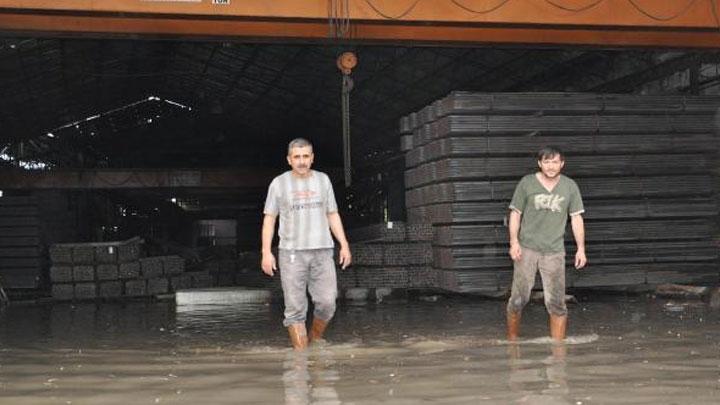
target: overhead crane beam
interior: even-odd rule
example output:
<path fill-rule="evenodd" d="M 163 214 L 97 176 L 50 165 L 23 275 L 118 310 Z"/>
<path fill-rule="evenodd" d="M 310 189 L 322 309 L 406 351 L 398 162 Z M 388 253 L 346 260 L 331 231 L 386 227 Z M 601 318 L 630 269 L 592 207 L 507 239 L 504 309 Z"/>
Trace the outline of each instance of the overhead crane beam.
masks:
<path fill-rule="evenodd" d="M 47 171 L 27 171 L 19 169 L 0 169 L 0 189 L 128 189 L 199 188 L 207 189 L 214 188 L 255 188 L 264 189 L 274 176 L 278 175 L 277 170 L 259 168 L 251 169 L 203 169 L 171 170 L 160 169 L 156 170 L 144 169 L 101 169 L 81 170 L 63 169 Z"/>
<path fill-rule="evenodd" d="M 588 0 L 580 2 L 569 0 L 352 0 L 347 14 L 340 17 L 350 20 L 349 36 L 343 39 L 367 43 L 473 45 L 521 44 L 620 47 L 720 48 L 720 2 L 709 0 L 684 0 L 660 2 L 653 0 Z M 92 36 L 126 36 L 204 38 L 240 38 L 245 40 L 276 41 L 294 40 L 319 42 L 331 40 L 328 5 L 336 0 L 244 0 L 240 1 L 168 0 L 0 0 L 0 31 L 22 35 L 64 34 Z"/>

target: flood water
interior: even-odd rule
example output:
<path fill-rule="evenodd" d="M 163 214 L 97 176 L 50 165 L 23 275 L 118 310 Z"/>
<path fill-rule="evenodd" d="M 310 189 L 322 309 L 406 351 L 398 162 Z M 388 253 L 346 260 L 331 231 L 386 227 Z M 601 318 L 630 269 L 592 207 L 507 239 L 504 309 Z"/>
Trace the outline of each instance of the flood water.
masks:
<path fill-rule="evenodd" d="M 356 306 L 342 303 L 327 333 L 327 339 L 301 355 L 290 351 L 279 305 L 239 305 L 228 307 L 177 307 L 171 302 L 156 302 L 13 305 L 0 313 L 0 404 L 372 404 L 379 403 L 402 404 L 434 403 L 449 404 L 720 404 L 720 313 L 699 301 L 672 301 L 635 297 L 597 297 L 571 305 L 567 343 L 556 345 L 547 340 L 547 316 L 541 303 L 531 303 L 523 314 L 522 339 L 517 345 L 504 342 L 504 302 L 457 297 L 441 297 L 435 302 L 411 299 Z"/>

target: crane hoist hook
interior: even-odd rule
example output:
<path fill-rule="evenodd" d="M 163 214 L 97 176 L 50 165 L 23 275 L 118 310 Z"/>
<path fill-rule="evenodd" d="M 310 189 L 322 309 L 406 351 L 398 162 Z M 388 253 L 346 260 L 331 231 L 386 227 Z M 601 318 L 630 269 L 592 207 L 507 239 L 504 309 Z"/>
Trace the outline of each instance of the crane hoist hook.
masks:
<path fill-rule="evenodd" d="M 355 54 L 351 52 L 344 52 L 336 59 L 336 65 L 343 75 L 342 82 L 341 102 L 342 112 L 343 148 L 345 186 L 350 188 L 351 182 L 351 159 L 350 136 L 350 93 L 353 87 L 353 81 L 350 75 L 353 69 L 357 64 L 357 58 Z"/>

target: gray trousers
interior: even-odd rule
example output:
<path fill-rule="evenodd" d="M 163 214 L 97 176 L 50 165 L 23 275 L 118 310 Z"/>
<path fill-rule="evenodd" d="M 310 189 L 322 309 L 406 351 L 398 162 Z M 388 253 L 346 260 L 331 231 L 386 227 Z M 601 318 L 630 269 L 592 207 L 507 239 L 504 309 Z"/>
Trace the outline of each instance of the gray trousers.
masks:
<path fill-rule="evenodd" d="M 285 306 L 283 323 L 286 327 L 296 323 L 305 323 L 308 307 L 307 290 L 310 294 L 314 305 L 314 317 L 328 322 L 335 314 L 337 293 L 337 281 L 336 270 L 333 255 L 333 249 L 294 250 L 279 249 L 278 259 Z"/>
<path fill-rule="evenodd" d="M 520 313 L 529 300 L 535 281 L 536 272 L 540 272 L 543 288 L 545 305 L 549 314 L 557 316 L 563 316 L 567 314 L 567 310 L 565 302 L 565 253 L 556 253 L 544 254 L 522 246 L 521 260 L 514 262 L 513 278 L 511 296 L 507 305 L 507 311 L 513 313 Z"/>

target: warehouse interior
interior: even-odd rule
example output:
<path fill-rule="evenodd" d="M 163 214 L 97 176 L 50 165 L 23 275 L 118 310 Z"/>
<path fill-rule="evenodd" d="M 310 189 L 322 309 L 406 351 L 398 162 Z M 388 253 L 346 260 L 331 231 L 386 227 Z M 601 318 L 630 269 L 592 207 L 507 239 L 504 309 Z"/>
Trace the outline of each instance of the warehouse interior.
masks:
<path fill-rule="evenodd" d="M 3 228 L 35 228 L 23 241 L 2 236 L 2 283 L 11 293 L 51 296 L 50 246 L 60 243 L 98 243 L 142 238 L 148 256 L 177 255 L 185 259 L 186 270 L 210 270 L 209 284 L 267 286 L 257 267 L 261 212 L 268 181 L 287 168 L 284 153 L 288 141 L 301 135 L 314 142 L 317 169 L 331 174 L 346 225 L 357 242 L 373 241 L 372 229 L 382 229 L 386 239 L 390 223 L 407 224 L 403 241 L 416 232 L 432 236 L 433 228 L 411 228 L 406 207 L 406 159 L 402 120 L 454 92 L 493 93 L 571 93 L 688 96 L 713 96 L 720 93 L 720 53 L 713 47 L 580 44 L 416 42 L 389 37 L 384 41 L 343 38 L 331 40 L 221 37 L 209 38 L 186 35 L 120 35 L 116 33 L 30 32 L 8 28 L 0 39 L 0 121 L 2 125 L 1 147 Z M 359 246 L 355 272 L 346 277 L 356 285 L 377 286 L 390 280 L 397 287 L 438 288 L 442 283 L 409 281 L 408 271 L 417 271 L 415 278 L 425 278 L 440 259 L 426 256 L 415 262 L 375 260 L 372 255 L 414 255 L 428 250 L 426 245 L 381 247 Z M 335 61 L 343 52 L 354 52 L 359 62 L 350 74 L 350 185 L 345 184 L 341 98 L 344 78 Z M 708 191 L 716 206 L 702 216 L 711 222 L 717 239 L 717 193 Z M 531 168 L 532 152 L 511 148 L 499 154 L 505 157 L 527 158 Z M 396 280 L 384 273 L 396 271 L 391 265 L 411 267 Z M 717 264 L 717 249 L 703 256 L 703 261 Z M 700 147 L 716 154 L 717 144 Z M 717 175 L 717 162 L 705 175 Z"/>
<path fill-rule="evenodd" d="M 0 403 L 21 404 L 198 404 L 332 404 L 423 403 L 466 404 L 717 403 L 720 332 L 720 159 L 720 0 L 2 0 L 0 6 Z M 287 169 L 287 143 L 300 135 L 314 142 L 314 168 L 330 175 L 352 253 L 352 267 L 337 270 L 337 307 L 327 320 L 310 301 L 307 317 L 296 317 L 291 325 L 277 273 L 271 278 L 259 270 L 262 208 L 270 181 Z M 576 271 L 573 229 L 566 229 L 564 297 L 544 289 L 539 276 L 522 316 L 508 312 L 513 263 L 508 256 L 508 205 L 520 178 L 537 170 L 536 150 L 549 143 L 566 152 L 563 174 L 575 180 L 583 197 L 587 266 Z M 565 323 L 545 303 L 565 299 Z M 310 343 L 302 350 L 304 323 Z"/>

